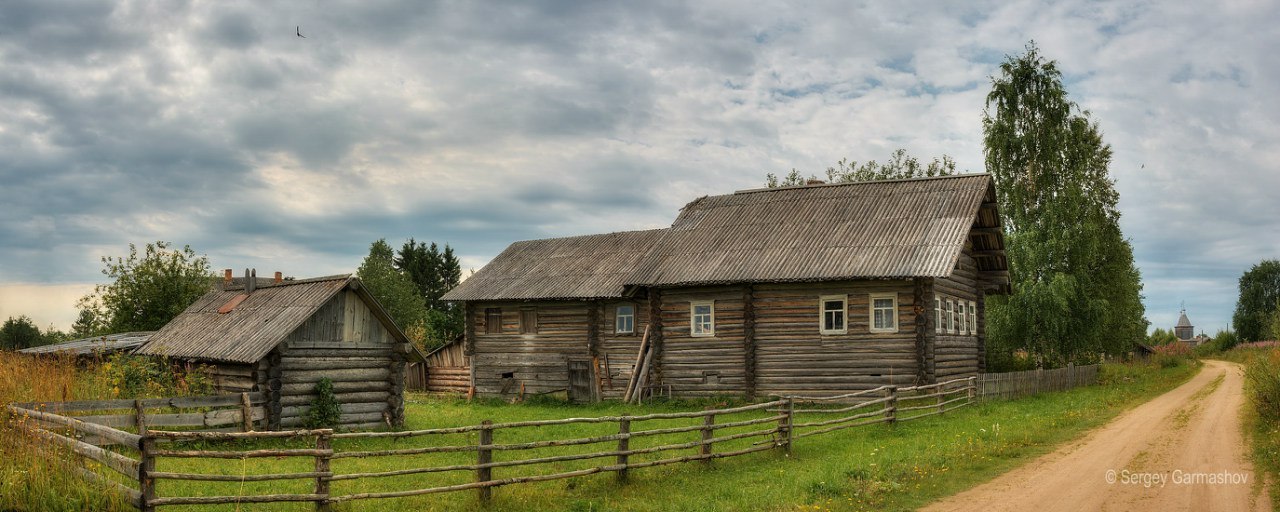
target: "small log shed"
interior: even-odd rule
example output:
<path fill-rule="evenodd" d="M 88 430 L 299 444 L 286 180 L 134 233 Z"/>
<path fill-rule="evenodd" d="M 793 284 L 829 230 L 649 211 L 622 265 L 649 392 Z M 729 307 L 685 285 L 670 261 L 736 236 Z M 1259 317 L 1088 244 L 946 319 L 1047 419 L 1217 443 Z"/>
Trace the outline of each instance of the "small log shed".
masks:
<path fill-rule="evenodd" d="M 344 275 L 285 281 L 277 271 L 274 281 L 259 283 L 254 272 L 246 271 L 246 278 L 233 280 L 229 269 L 220 288 L 205 295 L 149 338 L 135 353 L 209 365 L 219 392 L 263 392 L 267 398 L 267 426 L 272 430 L 301 426 L 315 396 L 314 389 L 320 378 L 330 378 L 342 411 L 339 427 L 351 429 L 403 425 L 406 362 L 423 362 L 422 356 L 356 276 Z"/>

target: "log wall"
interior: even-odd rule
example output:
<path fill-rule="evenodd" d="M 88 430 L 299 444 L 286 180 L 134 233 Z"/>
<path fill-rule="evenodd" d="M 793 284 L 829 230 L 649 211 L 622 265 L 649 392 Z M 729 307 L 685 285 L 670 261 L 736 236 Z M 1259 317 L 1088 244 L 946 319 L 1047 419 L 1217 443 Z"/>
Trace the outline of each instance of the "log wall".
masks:
<path fill-rule="evenodd" d="M 633 374 L 636 359 L 645 330 L 649 323 L 648 300 L 638 299 L 633 301 L 602 301 L 599 307 L 603 310 L 600 315 L 599 336 L 599 352 L 598 359 L 601 370 L 600 380 L 601 384 L 601 397 L 608 399 L 621 399 Z M 634 333 L 616 333 L 616 307 L 621 304 L 629 304 L 634 306 Z"/>
<path fill-rule="evenodd" d="M 208 364 L 210 376 L 213 381 L 215 389 L 221 393 L 237 393 L 257 391 L 257 365 L 229 363 L 220 363 Z"/>
<path fill-rule="evenodd" d="M 469 391 L 470 383 L 470 368 L 469 357 L 464 354 L 464 343 L 455 342 L 446 345 L 427 355 L 425 366 L 426 379 L 422 386 L 423 391 L 442 393 L 465 393 Z"/>
<path fill-rule="evenodd" d="M 916 382 L 918 366 L 914 304 L 914 283 L 910 281 L 854 281 L 849 282 L 755 285 L 753 299 L 756 361 L 756 386 L 758 395 L 819 394 L 837 394 L 870 389 L 888 384 L 908 386 Z M 870 333 L 870 295 L 874 293 L 896 293 L 898 306 L 898 329 L 896 333 Z M 847 334 L 821 335 L 819 297 L 825 295 L 847 295 Z"/>
<path fill-rule="evenodd" d="M 971 247 L 967 247 L 960 256 L 955 270 L 949 278 L 938 278 L 934 280 L 934 291 L 938 296 L 973 301 L 978 305 L 977 324 L 974 335 L 957 335 L 937 332 L 931 329 L 928 334 L 932 335 L 932 355 L 931 366 L 935 369 L 933 377 L 939 381 L 975 375 L 980 371 L 980 359 L 979 339 L 984 336 L 984 328 L 982 300 L 978 285 L 978 271 Z M 932 312 L 932 298 L 927 308 Z"/>
<path fill-rule="evenodd" d="M 333 382 L 335 396 L 341 405 L 342 412 L 339 428 L 369 427 L 403 422 L 403 356 L 389 344 L 374 344 L 343 342 L 295 342 L 289 344 L 279 357 L 278 397 L 273 405 L 278 405 L 278 424 L 281 429 L 305 425 L 305 416 L 316 397 L 314 390 L 321 378 L 328 378 Z"/>
<path fill-rule="evenodd" d="M 660 369 L 660 380 L 655 379 L 655 384 L 669 386 L 675 396 L 745 395 L 747 387 L 744 341 L 744 294 L 741 286 L 725 286 L 669 289 L 662 290 L 661 299 L 662 349 L 654 364 Z M 714 336 L 696 337 L 691 335 L 690 326 L 691 316 L 690 305 L 691 301 L 714 301 Z"/>
<path fill-rule="evenodd" d="M 494 302 L 476 303 L 471 310 L 468 332 L 473 332 L 474 352 L 471 358 L 472 376 L 477 393 L 483 396 L 513 396 L 520 393 L 522 385 L 524 393 L 547 393 L 568 389 L 568 357 L 590 358 L 587 342 L 588 334 L 588 313 L 591 303 L 579 301 L 561 302 L 540 302 Z M 538 324 L 537 333 L 520 334 L 520 317 L 522 308 L 536 308 Z M 501 308 L 502 325 L 499 334 L 486 333 L 486 312 L 487 308 Z"/>

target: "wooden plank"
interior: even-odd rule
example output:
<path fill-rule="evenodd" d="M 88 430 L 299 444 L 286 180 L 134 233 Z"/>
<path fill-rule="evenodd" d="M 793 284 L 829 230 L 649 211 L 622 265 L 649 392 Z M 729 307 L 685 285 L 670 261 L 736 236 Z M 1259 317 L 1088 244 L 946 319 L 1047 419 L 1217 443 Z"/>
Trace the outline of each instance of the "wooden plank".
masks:
<path fill-rule="evenodd" d="M 84 433 L 98 436 L 126 446 L 136 447 L 140 445 L 141 436 L 122 431 L 108 427 L 87 422 L 74 418 L 62 416 L 55 414 L 29 410 L 9 405 L 9 410 L 15 415 L 20 417 L 24 416 L 70 428 Z"/>
<path fill-rule="evenodd" d="M 75 454 L 95 461 L 120 474 L 132 478 L 137 476 L 140 465 L 139 461 L 124 456 L 84 442 L 73 439 L 42 429 L 29 426 L 23 428 L 36 437 L 71 450 Z"/>

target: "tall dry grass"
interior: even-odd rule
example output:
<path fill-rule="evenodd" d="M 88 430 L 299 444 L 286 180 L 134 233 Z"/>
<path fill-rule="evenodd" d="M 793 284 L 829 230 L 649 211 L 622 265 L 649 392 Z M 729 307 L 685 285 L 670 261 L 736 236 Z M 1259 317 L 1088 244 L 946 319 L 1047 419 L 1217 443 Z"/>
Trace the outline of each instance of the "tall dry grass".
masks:
<path fill-rule="evenodd" d="M 98 399 L 111 397 L 110 382 L 92 365 L 81 368 L 73 357 L 36 358 L 0 350 L 0 510 L 63 511 L 98 510 L 127 510 L 129 506 L 78 477 L 73 468 L 86 466 L 84 462 L 61 447 L 35 439 L 24 433 L 24 427 L 33 424 L 29 418 L 16 417 L 8 412 L 7 405 L 20 402 Z"/>

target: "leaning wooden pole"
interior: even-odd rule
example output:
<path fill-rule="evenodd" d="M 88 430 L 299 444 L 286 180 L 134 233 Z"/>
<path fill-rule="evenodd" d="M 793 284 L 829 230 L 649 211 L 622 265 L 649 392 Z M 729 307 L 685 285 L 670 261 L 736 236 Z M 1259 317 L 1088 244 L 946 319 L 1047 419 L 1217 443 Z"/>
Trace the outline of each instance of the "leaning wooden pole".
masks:
<path fill-rule="evenodd" d="M 642 338 L 633 370 L 623 398 L 624 402 L 631 402 L 636 386 L 641 364 L 643 363 L 644 358 L 648 344 L 650 331 L 650 326 L 646 325 L 645 331 Z"/>

